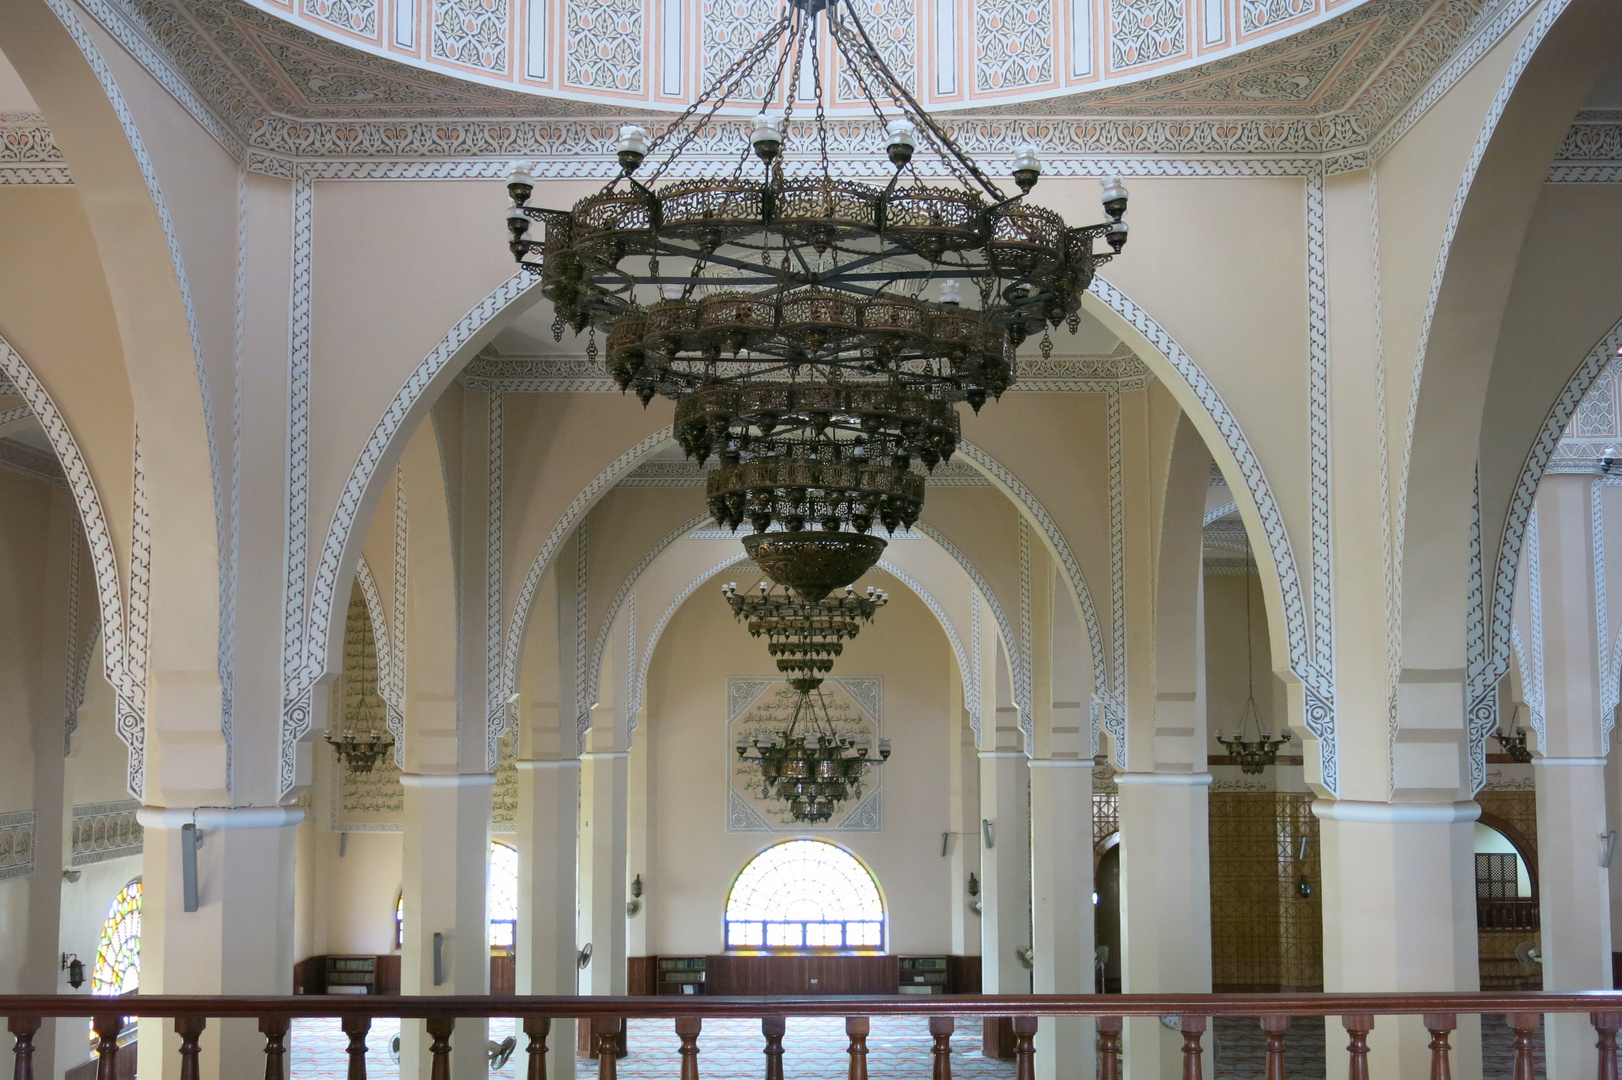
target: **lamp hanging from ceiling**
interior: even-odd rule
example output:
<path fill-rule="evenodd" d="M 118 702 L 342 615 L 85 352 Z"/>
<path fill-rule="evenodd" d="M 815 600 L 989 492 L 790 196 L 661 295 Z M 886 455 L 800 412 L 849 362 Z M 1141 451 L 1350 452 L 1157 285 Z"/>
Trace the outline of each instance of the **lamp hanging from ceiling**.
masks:
<path fill-rule="evenodd" d="M 807 601 L 787 589 L 761 580 L 757 593 L 740 592 L 734 582 L 723 585 L 723 592 L 737 620 L 745 623 L 751 636 L 768 638 L 768 651 L 796 691 L 816 690 L 842 652 L 844 642 L 854 638 L 879 608 L 888 603 L 888 594 L 871 586 L 861 595 L 847 584 L 843 595 Z"/>
<path fill-rule="evenodd" d="M 1244 774 L 1261 774 L 1267 766 L 1275 763 L 1279 748 L 1291 740 L 1291 733 L 1287 728 L 1275 739 L 1271 730 L 1263 726 L 1254 695 L 1254 670 L 1252 650 L 1251 595 L 1250 571 L 1254 565 L 1246 536 L 1245 585 L 1247 700 L 1241 711 L 1232 737 L 1217 735 L 1217 740 L 1239 764 Z M 1255 738 L 1247 738 L 1247 731 L 1254 731 Z"/>
<path fill-rule="evenodd" d="M 385 731 L 369 730 L 347 730 L 339 732 L 328 732 L 324 738 L 333 746 L 340 759 L 356 772 L 371 772 L 393 746 L 394 740 L 393 735 Z"/>
<path fill-rule="evenodd" d="M 809 601 L 852 582 L 876 562 L 886 543 L 870 531 L 911 526 L 923 504 L 923 472 L 950 458 L 958 443 L 957 402 L 978 408 L 1016 381 L 1018 345 L 1050 325 L 1077 326 L 1082 292 L 1127 239 L 1127 192 L 1117 179 L 1105 181 L 1103 223 L 1079 227 L 1024 201 L 1043 171 L 1036 146 L 1020 145 L 1012 163 L 1013 194 L 1004 193 L 925 111 L 879 55 L 851 0 L 789 0 L 782 16 L 659 135 L 625 124 L 616 146 L 620 174 L 567 211 L 531 206 L 533 169 L 519 161 L 509 174 L 508 242 L 517 262 L 538 275 L 556 314 L 553 331 L 589 332 L 588 357 L 597 356 L 596 334 L 606 334 L 605 365 L 618 384 L 645 403 L 660 395 L 677 402 L 676 435 L 686 454 L 701 462 L 720 457 L 709 479 L 709 508 L 719 525 L 753 530 L 744 543 L 769 577 Z M 828 148 L 848 142 L 848 123 L 835 132 L 825 113 L 820 51 L 825 33 L 849 79 L 884 131 L 886 166 L 835 160 Z M 716 146 L 737 157 L 734 167 L 710 170 Z M 847 177 L 873 171 L 890 174 L 882 186 Z M 748 131 L 721 118 L 754 113 Z M 795 117 L 810 90 L 810 121 Z"/>
<path fill-rule="evenodd" d="M 892 749 L 888 739 L 879 739 L 876 759 L 872 755 L 872 740 L 864 734 L 852 737 L 838 733 L 818 678 L 810 685 L 799 685 L 789 724 L 778 733 L 748 741 L 740 739 L 735 748 L 740 760 L 757 766 L 765 795 L 786 803 L 795 821 L 811 823 L 826 822 L 848 799 L 860 799 L 864 774 L 888 760 Z"/>

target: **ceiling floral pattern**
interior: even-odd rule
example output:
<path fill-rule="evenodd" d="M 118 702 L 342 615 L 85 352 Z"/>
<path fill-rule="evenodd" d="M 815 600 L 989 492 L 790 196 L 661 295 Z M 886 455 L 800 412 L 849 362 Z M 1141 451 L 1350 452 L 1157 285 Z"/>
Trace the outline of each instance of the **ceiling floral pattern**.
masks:
<path fill-rule="evenodd" d="M 611 145 L 623 116 L 645 117 L 655 128 L 770 25 L 777 0 L 287 0 L 78 0 L 252 169 L 289 177 L 297 160 L 402 162 L 446 158 L 455 175 L 494 175 L 500 161 L 521 156 L 546 162 L 549 176 L 606 177 L 612 170 Z M 1204 24 L 1187 22 L 1194 0 L 1052 0 L 1034 5 L 1011 0 L 858 0 L 860 12 L 891 67 L 910 80 L 969 153 L 998 168 L 1027 139 L 1043 145 L 1053 175 L 1095 175 L 1094 159 L 1166 159 L 1166 169 L 1197 154 L 1256 159 L 1324 158 L 1327 172 L 1357 167 L 1431 95 L 1439 72 L 1463 70 L 1532 6 L 1533 0 L 1242 0 L 1235 20 L 1270 32 L 1247 37 L 1233 26 L 1213 45 Z M 1108 35 L 1143 34 L 1140 52 L 1200 51 L 1198 66 L 1132 60 L 1128 79 L 1099 40 L 1088 55 L 1063 53 L 1084 23 Z M 870 114 L 842 121 L 831 156 L 848 160 L 853 176 L 881 168 L 872 151 L 884 138 Z M 691 156 L 695 162 L 734 157 L 743 118 L 717 120 Z M 543 24 L 556 34 L 547 49 L 533 49 L 510 36 Z M 847 73 L 828 71 L 836 109 L 847 99 Z M 1165 37 L 1175 7 L 1189 32 Z M 48 131 L 14 136 L 48 148 Z M 376 43 L 414 40 L 412 55 Z M 961 54 L 957 68 L 936 64 L 951 49 Z M 475 76 L 502 68 L 505 82 Z"/>

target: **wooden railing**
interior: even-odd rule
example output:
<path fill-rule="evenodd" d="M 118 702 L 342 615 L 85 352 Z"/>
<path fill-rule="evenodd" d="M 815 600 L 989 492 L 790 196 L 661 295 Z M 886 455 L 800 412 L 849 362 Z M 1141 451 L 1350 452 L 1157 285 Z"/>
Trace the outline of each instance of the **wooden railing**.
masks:
<path fill-rule="evenodd" d="M 210 1018 L 255 1018 L 265 1038 L 265 1080 L 282 1080 L 287 1074 L 287 1038 L 293 1018 L 337 1017 L 348 1038 L 348 1080 L 366 1080 L 367 1036 L 374 1017 L 425 1019 L 433 1080 L 449 1080 L 452 1042 L 457 1018 L 518 1017 L 528 1038 L 526 1080 L 546 1080 L 547 1042 L 554 1017 L 589 1020 L 600 1080 L 617 1080 L 616 1050 L 626 1018 L 672 1018 L 681 1061 L 680 1080 L 700 1080 L 699 1049 L 703 1018 L 759 1018 L 763 1037 L 763 1080 L 782 1080 L 786 1016 L 844 1016 L 848 1040 L 849 1080 L 868 1080 L 866 1044 L 872 1016 L 926 1016 L 932 1038 L 933 1080 L 951 1080 L 951 1042 L 957 1016 L 1013 1017 L 1017 1080 L 1035 1080 L 1035 1037 L 1041 1017 L 1089 1017 L 1096 1020 L 1100 1080 L 1119 1080 L 1125 1017 L 1177 1017 L 1183 1040 L 1183 1080 L 1202 1080 L 1202 1041 L 1210 1017 L 1255 1017 L 1266 1037 L 1266 1080 L 1287 1080 L 1284 1037 L 1295 1017 L 1338 1017 L 1348 1036 L 1347 1080 L 1368 1080 L 1369 1037 L 1379 1017 L 1419 1015 L 1430 1034 L 1431 1080 L 1451 1078 L 1450 1040 L 1460 1014 L 1502 1015 L 1514 1032 L 1514 1080 L 1533 1080 L 1535 1035 L 1545 1013 L 1586 1014 L 1596 1031 L 1599 1054 L 1597 1080 L 1618 1080 L 1617 1032 L 1622 1026 L 1622 992 L 1260 995 L 1102 995 L 810 997 L 387 997 L 381 996 L 201 997 L 132 995 L 116 998 L 73 996 L 0 996 L 0 1009 L 15 1040 L 13 1080 L 33 1080 L 33 1041 L 44 1017 L 89 1017 L 97 1039 L 97 1079 L 112 1080 L 117 1074 L 118 1034 L 131 1014 L 172 1019 L 179 1034 L 179 1080 L 198 1080 L 201 1036 Z"/>
<path fill-rule="evenodd" d="M 1516 930 L 1535 931 L 1539 929 L 1539 900 L 1526 898 L 1488 899 L 1477 899 L 1478 930 Z"/>

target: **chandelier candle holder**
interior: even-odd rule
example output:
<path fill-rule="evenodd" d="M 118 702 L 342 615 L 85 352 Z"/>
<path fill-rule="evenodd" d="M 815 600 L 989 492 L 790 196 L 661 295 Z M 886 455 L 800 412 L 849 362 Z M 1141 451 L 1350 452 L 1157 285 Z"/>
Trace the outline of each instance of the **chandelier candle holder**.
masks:
<path fill-rule="evenodd" d="M 852 582 L 876 562 L 885 543 L 869 531 L 910 526 L 922 508 L 924 475 L 957 449 L 959 401 L 978 411 L 1017 380 L 1017 349 L 1030 336 L 1065 323 L 1077 330 L 1082 293 L 1127 240 L 1127 192 L 1117 179 L 1104 182 L 1102 223 L 1070 227 L 1058 213 L 1025 202 L 1044 170 L 1037 145 L 1021 144 L 1011 160 L 1012 195 L 996 185 L 919 104 L 881 57 L 851 0 L 788 0 L 782 15 L 660 133 L 625 124 L 615 147 L 619 175 L 567 211 L 533 206 L 534 168 L 515 162 L 508 179 L 507 240 L 517 262 L 540 277 L 540 292 L 555 306 L 554 334 L 589 332 L 588 357 L 599 356 L 620 387 L 646 404 L 659 395 L 677 402 L 676 439 L 700 463 L 718 455 L 707 498 L 715 521 L 735 531 L 746 524 L 765 573 L 810 601 Z M 848 146 L 852 124 L 830 125 L 824 110 L 824 41 L 877 119 L 882 144 L 868 159 L 832 160 L 829 146 Z M 717 147 L 736 162 L 713 167 Z"/>
<path fill-rule="evenodd" d="M 333 746 L 339 758 L 355 772 L 371 772 L 393 746 L 395 740 L 390 733 L 375 731 L 348 731 L 335 734 L 330 732 L 325 736 L 327 742 Z"/>
<path fill-rule="evenodd" d="M 870 739 L 864 735 L 852 738 L 840 735 L 834 725 L 825 698 L 819 687 L 799 687 L 790 723 L 779 733 L 735 744 L 739 760 L 757 765 L 766 797 L 786 802 L 794 821 L 813 823 L 827 822 L 845 801 L 860 798 L 865 773 L 890 758 L 890 740 L 879 739 L 876 759 Z"/>
<path fill-rule="evenodd" d="M 869 585 L 864 595 L 847 585 L 843 595 L 806 601 L 790 590 L 761 581 L 757 593 L 740 592 L 735 582 L 724 585 L 722 590 L 737 620 L 744 623 L 752 637 L 767 637 L 769 653 L 796 691 L 816 690 L 842 652 L 844 642 L 855 638 L 864 624 L 870 623 L 876 611 L 888 602 L 888 594 Z"/>

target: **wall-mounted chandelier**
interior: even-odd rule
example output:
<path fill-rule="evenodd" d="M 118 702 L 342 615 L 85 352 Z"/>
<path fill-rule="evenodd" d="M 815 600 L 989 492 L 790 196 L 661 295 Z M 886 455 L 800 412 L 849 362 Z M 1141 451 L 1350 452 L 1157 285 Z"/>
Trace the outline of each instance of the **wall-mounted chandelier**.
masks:
<path fill-rule="evenodd" d="M 950 458 L 958 443 L 958 401 L 977 410 L 1017 378 L 1016 350 L 1028 337 L 1067 322 L 1073 331 L 1094 270 L 1125 245 L 1127 192 L 1117 180 L 1105 182 L 1103 223 L 1072 228 L 1056 213 L 1024 203 L 1043 169 L 1035 146 L 1017 148 L 1011 196 L 995 185 L 922 108 L 879 55 L 850 0 L 790 0 L 783 15 L 660 134 L 626 124 L 616 145 L 620 175 L 567 211 L 530 206 L 534 174 L 518 162 L 509 176 L 508 246 L 519 263 L 541 276 L 541 293 L 555 304 L 554 334 L 589 332 L 588 357 L 604 333 L 603 363 L 618 384 L 646 404 L 658 395 L 677 401 L 676 437 L 689 457 L 721 461 L 710 474 L 708 503 L 716 522 L 733 530 L 750 526 L 745 545 L 767 575 L 809 601 L 854 581 L 877 561 L 886 543 L 871 531 L 911 526 L 923 504 L 923 472 Z M 832 130 L 824 111 L 819 13 L 842 69 L 885 130 L 886 183 L 863 184 L 829 154 L 847 133 Z M 706 173 L 695 147 L 736 155 L 736 165 Z M 753 112 L 752 127 L 716 118 Z M 812 116 L 795 116 L 810 98 Z"/>
<path fill-rule="evenodd" d="M 792 687 L 802 693 L 816 689 L 842 652 L 844 642 L 856 637 L 863 625 L 872 621 L 874 613 L 888 602 L 888 594 L 871 586 L 861 595 L 847 585 L 844 594 L 806 602 L 789 590 L 761 581 L 757 593 L 740 592 L 734 582 L 723 585 L 724 594 L 737 620 L 745 623 L 751 636 L 768 638 L 768 649 L 780 672 L 787 676 Z"/>
<path fill-rule="evenodd" d="M 798 687 L 793 713 L 787 726 L 778 733 L 746 742 L 740 739 L 735 748 L 740 760 L 758 766 L 764 795 L 786 803 L 794 820 L 809 823 L 826 822 L 848 799 L 860 799 L 865 772 L 882 764 L 891 754 L 890 741 L 880 738 L 875 759 L 871 740 L 865 735 L 851 737 L 838 733 L 822 691 L 815 684 Z"/>

